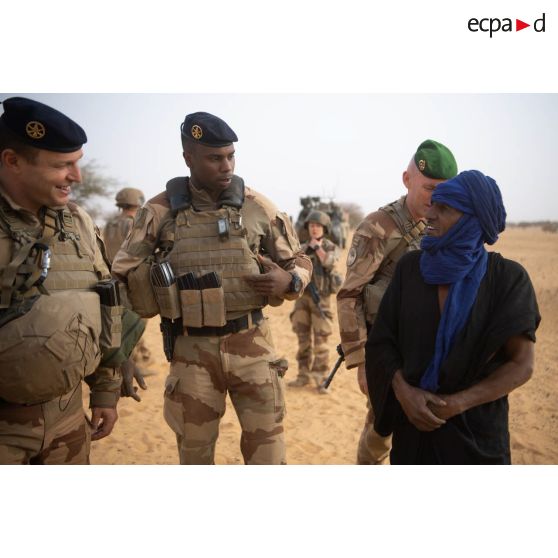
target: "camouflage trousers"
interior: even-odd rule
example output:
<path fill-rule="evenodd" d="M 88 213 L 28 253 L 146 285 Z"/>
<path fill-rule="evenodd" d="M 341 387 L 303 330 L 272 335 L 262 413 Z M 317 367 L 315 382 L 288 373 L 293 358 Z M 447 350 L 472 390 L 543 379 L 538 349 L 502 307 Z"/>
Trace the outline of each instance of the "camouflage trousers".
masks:
<path fill-rule="evenodd" d="M 383 437 L 374 430 L 374 423 L 375 415 L 369 399 L 367 405 L 368 411 L 363 429 L 359 441 L 357 453 L 357 464 L 362 465 L 374 465 L 383 464 L 387 459 L 391 450 L 391 444 L 392 436 Z"/>
<path fill-rule="evenodd" d="M 220 337 L 181 336 L 176 340 L 174 356 L 165 386 L 164 411 L 165 420 L 176 435 L 179 454 L 180 464 L 213 464 L 220 420 L 224 416 L 227 392 L 230 397 L 242 429 L 240 446 L 245 464 L 286 464 L 283 422 L 285 411 L 283 376 L 285 371 L 284 362 L 277 360 L 267 320 L 259 324 L 241 332 Z"/>
<path fill-rule="evenodd" d="M 298 365 L 298 378 L 306 381 L 313 378 L 318 385 L 326 375 L 329 369 L 329 350 L 327 341 L 332 332 L 332 317 L 330 301 L 330 296 L 321 298 L 320 305 L 326 317 L 322 317 L 318 308 L 308 293 L 304 293 L 302 297 L 297 299 L 290 317 L 292 328 L 298 339 L 298 349 L 296 357 Z M 313 347 L 312 344 L 312 333 L 313 335 Z"/>
<path fill-rule="evenodd" d="M 27 406 L 8 403 L 0 403 L 0 464 L 89 464 L 89 455 L 91 430 L 86 420 L 82 404 L 82 391 L 81 382 L 75 389 L 67 394 L 45 403 Z"/>

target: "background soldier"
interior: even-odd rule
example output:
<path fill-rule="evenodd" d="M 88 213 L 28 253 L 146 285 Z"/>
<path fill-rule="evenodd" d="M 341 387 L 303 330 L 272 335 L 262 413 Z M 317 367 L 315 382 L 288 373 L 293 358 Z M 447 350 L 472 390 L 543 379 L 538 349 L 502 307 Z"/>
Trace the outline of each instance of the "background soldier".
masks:
<path fill-rule="evenodd" d="M 100 359 L 99 342 L 101 323 L 99 295 L 92 290 L 99 280 L 110 276 L 98 230 L 87 213 L 69 200 L 72 183 L 82 180 L 78 163 L 82 155 L 81 147 L 87 140 L 84 130 L 65 115 L 48 106 L 29 99 L 14 97 L 3 101 L 4 112 L 0 118 L 0 281 L 1 285 L 0 318 L 2 344 L 0 354 L 0 464 L 84 464 L 89 462 L 89 442 L 109 435 L 117 419 L 116 406 L 120 389 L 120 377 L 111 369 L 96 369 Z M 88 375 L 86 380 L 92 388 L 91 398 L 92 418 L 88 422 L 82 408 L 81 379 Z"/>
<path fill-rule="evenodd" d="M 297 300 L 290 317 L 294 331 L 298 338 L 299 345 L 297 354 L 298 372 L 297 378 L 287 384 L 292 387 L 306 386 L 312 377 L 320 394 L 324 394 L 328 391 L 321 386 L 323 379 L 329 368 L 329 352 L 327 341 L 332 332 L 331 294 L 335 293 L 341 281 L 335 281 L 337 275 L 333 275 L 333 269 L 339 257 L 339 248 L 330 240 L 324 237 L 330 233 L 331 222 L 329 216 L 322 211 L 314 210 L 307 216 L 304 226 L 309 237 L 308 241 L 302 244 L 301 250 L 308 255 L 312 262 L 313 267 L 312 280 L 306 288 L 302 297 Z M 312 332 L 315 346 L 312 349 Z"/>
<path fill-rule="evenodd" d="M 173 179 L 167 183 L 167 190 L 147 202 L 137 215 L 130 235 L 114 259 L 113 274 L 127 282 L 130 301 L 138 313 L 145 315 L 159 312 L 164 320 L 171 320 L 175 340 L 166 335 L 168 356 L 171 360 L 170 373 L 166 382 L 164 413 L 166 421 L 176 434 L 181 464 L 213 464 L 220 420 L 225 411 L 225 400 L 228 391 L 242 428 L 241 449 L 246 464 L 278 464 L 286 462 L 282 421 L 285 413 L 282 377 L 286 369 L 285 362 L 276 358 L 270 330 L 261 310 L 270 300 L 297 299 L 311 278 L 311 262 L 302 252 L 288 217 L 262 195 L 245 186 L 243 180 L 234 174 L 236 134 L 222 119 L 207 113 L 189 114 L 181 126 L 183 155 L 192 176 Z M 157 303 L 154 311 L 144 308 L 149 291 L 149 260 L 155 254 L 157 260 L 169 263 L 180 287 L 156 287 Z"/>
<path fill-rule="evenodd" d="M 108 257 L 111 263 L 119 249 L 132 227 L 134 218 L 138 210 L 145 202 L 145 196 L 141 190 L 127 187 L 120 190 L 115 196 L 116 206 L 120 209 L 119 213 L 107 221 L 103 231 L 103 237 Z M 147 365 L 151 359 L 151 353 L 143 338 L 140 338 L 132 353 L 131 357 L 121 366 L 122 381 L 122 395 L 132 397 L 137 401 L 141 401 L 141 397 L 137 393 L 137 389 L 133 385 L 134 377 L 141 389 L 148 389 L 143 377 L 155 374 L 155 372 L 141 367 Z"/>
<path fill-rule="evenodd" d="M 106 222 L 103 232 L 103 238 L 109 259 L 112 262 L 116 254 L 132 227 L 134 218 L 138 210 L 145 203 L 145 196 L 141 190 L 134 188 L 123 188 L 115 196 L 116 205 L 119 209 L 119 213 Z"/>
<path fill-rule="evenodd" d="M 397 262 L 405 252 L 419 248 L 425 224 L 423 220 L 430 205 L 430 198 L 437 184 L 457 175 L 457 164 L 450 150 L 434 140 L 425 140 L 419 146 L 402 177 L 404 184 L 408 191 L 407 195 L 367 216 L 357 227 L 347 259 L 347 273 L 342 287 L 337 295 L 337 305 L 340 333 L 347 369 L 358 367 L 358 382 L 362 393 L 368 394 L 365 373 L 365 346 L 368 331 L 375 318 L 382 297 L 392 277 Z M 391 437 L 383 437 L 376 433 L 373 427 L 374 421 L 373 409 L 368 401 L 368 413 L 359 442 L 357 464 L 380 464 L 387 458 L 391 445 Z"/>

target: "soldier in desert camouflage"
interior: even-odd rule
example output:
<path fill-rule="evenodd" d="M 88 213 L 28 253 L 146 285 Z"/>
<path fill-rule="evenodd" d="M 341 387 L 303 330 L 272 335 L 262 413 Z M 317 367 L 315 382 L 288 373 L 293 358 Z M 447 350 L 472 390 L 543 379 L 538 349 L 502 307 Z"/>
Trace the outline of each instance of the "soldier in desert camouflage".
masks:
<path fill-rule="evenodd" d="M 101 320 L 99 295 L 93 290 L 100 279 L 111 278 L 99 232 L 87 212 L 69 200 L 72 184 L 81 181 L 79 162 L 87 137 L 81 127 L 59 111 L 30 99 L 15 96 L 2 102 L 4 111 L 0 119 L 0 281 L 1 285 L 0 318 L 0 464 L 89 464 L 90 440 L 97 440 L 110 434 L 117 419 L 116 407 L 120 390 L 120 376 L 113 369 L 99 368 Z M 91 386 L 91 421 L 86 417 L 82 405 L 82 378 Z"/>
<path fill-rule="evenodd" d="M 304 225 L 309 237 L 308 241 L 302 244 L 302 251 L 310 257 L 313 267 L 312 279 L 301 298 L 297 300 L 290 316 L 291 322 L 298 339 L 298 349 L 297 354 L 298 376 L 287 385 L 291 387 L 301 387 L 307 385 L 312 379 L 319 393 L 324 394 L 328 392 L 321 385 L 329 367 L 329 358 L 328 339 L 332 332 L 333 315 L 331 309 L 331 295 L 335 293 L 339 284 L 334 279 L 333 269 L 339 258 L 340 252 L 336 244 L 327 238 L 331 224 L 329 216 L 322 211 L 314 210 L 306 217 Z"/>
<path fill-rule="evenodd" d="M 425 225 L 424 218 L 430 204 L 430 199 L 436 185 L 457 175 L 457 165 L 451 151 L 443 145 L 433 140 L 425 140 L 419 146 L 402 177 L 408 194 L 366 216 L 356 229 L 347 258 L 347 271 L 344 283 L 337 295 L 337 305 L 340 334 L 347 369 L 357 368 L 359 388 L 368 396 L 365 373 L 365 346 L 368 331 L 373 323 L 383 295 L 392 277 L 397 262 L 405 252 L 419 248 Z M 382 437 L 373 429 L 374 413 L 369 401 L 368 412 L 359 442 L 357 457 L 357 464 L 381 464 L 388 457 L 391 446 L 391 437 Z"/>
<path fill-rule="evenodd" d="M 270 330 L 261 310 L 270 301 L 277 305 L 284 299 L 298 299 L 311 278 L 311 261 L 302 253 L 289 219 L 262 195 L 245 186 L 243 180 L 234 174 L 236 134 L 222 119 L 202 112 L 188 115 L 181 126 L 183 154 L 191 175 L 170 180 L 166 191 L 149 200 L 137 214 L 132 231 L 113 261 L 113 274 L 127 283 L 131 304 L 143 315 L 149 314 L 146 301 L 148 289 L 135 287 L 136 283 L 145 285 L 143 268 L 153 254 L 170 264 L 176 278 L 194 275 L 196 283 L 209 274 L 221 284 L 209 289 L 181 289 L 178 309 L 172 306 L 177 292 L 167 288 L 169 304 L 158 290 L 157 307 L 162 316 L 170 312 L 181 325 L 171 358 L 170 373 L 165 382 L 164 417 L 176 436 L 181 464 L 212 464 L 227 393 L 229 394 L 242 428 L 241 451 L 246 464 L 281 464 L 286 462 L 283 425 L 285 410 L 283 381 L 286 365 L 275 353 Z"/>

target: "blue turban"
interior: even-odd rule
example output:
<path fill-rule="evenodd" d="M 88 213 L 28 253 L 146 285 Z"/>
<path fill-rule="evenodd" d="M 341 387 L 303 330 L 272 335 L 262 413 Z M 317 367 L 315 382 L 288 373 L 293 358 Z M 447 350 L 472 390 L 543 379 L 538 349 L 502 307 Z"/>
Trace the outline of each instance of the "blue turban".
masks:
<path fill-rule="evenodd" d="M 432 196 L 432 203 L 441 203 L 461 211 L 464 215 L 440 238 L 425 236 L 421 243 L 422 250 L 420 268 L 424 281 L 429 284 L 450 286 L 438 328 L 434 356 L 421 379 L 420 387 L 432 392 L 436 392 L 439 384 L 439 372 L 441 364 L 447 356 L 457 335 L 463 328 L 468 318 L 477 294 L 480 283 L 486 272 L 488 257 L 484 244 L 494 244 L 505 227 L 506 214 L 500 190 L 494 180 L 478 171 L 472 170 L 463 172 L 451 179 L 437 186 Z"/>

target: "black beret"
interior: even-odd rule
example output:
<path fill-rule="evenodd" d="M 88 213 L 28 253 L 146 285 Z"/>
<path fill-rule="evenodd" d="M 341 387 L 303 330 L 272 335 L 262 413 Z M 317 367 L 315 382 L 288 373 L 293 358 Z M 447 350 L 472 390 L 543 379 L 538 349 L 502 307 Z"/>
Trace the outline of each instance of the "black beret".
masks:
<path fill-rule="evenodd" d="M 227 123 L 218 117 L 206 112 L 196 112 L 186 116 L 184 121 L 181 125 L 181 132 L 183 137 L 186 137 L 200 144 L 215 147 L 221 147 L 226 146 L 238 140 L 237 136 Z"/>
<path fill-rule="evenodd" d="M 0 119 L 7 128 L 24 143 L 33 147 L 51 151 L 67 153 L 77 151 L 87 142 L 87 137 L 83 129 L 67 116 L 45 104 L 24 97 L 13 97 L 2 101 L 4 111 Z"/>

